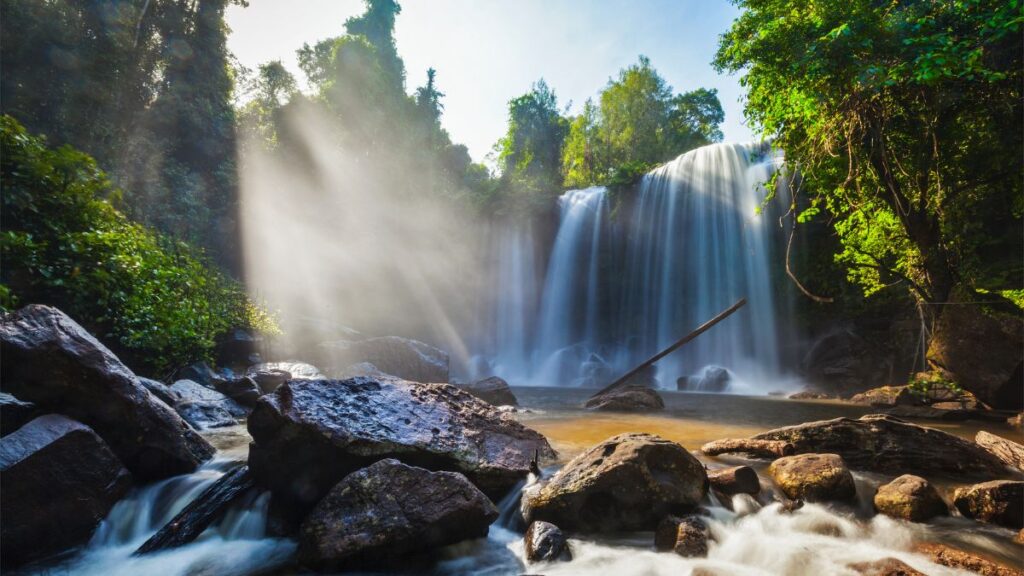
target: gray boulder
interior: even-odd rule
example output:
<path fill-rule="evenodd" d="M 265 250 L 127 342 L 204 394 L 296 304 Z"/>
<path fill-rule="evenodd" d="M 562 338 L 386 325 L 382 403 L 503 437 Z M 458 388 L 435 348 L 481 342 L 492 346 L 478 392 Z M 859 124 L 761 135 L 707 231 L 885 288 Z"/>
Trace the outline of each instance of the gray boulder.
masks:
<path fill-rule="evenodd" d="M 387 336 L 354 341 L 346 340 L 322 343 L 319 348 L 324 361 L 323 365 L 337 373 L 354 364 L 368 362 L 384 373 L 410 381 L 428 383 L 449 382 L 449 354 L 422 342 L 394 336 Z"/>
<path fill-rule="evenodd" d="M 884 485 L 879 487 L 874 497 L 874 507 L 881 513 L 891 517 L 916 522 L 924 522 L 938 516 L 944 516 L 948 514 L 948 508 L 936 489 L 926 479 L 913 475 L 905 474 Z"/>
<path fill-rule="evenodd" d="M 501 378 L 496 376 L 493 376 L 467 384 L 459 384 L 458 387 L 463 390 L 484 401 L 496 406 L 518 406 L 518 403 L 507 382 Z"/>
<path fill-rule="evenodd" d="M 218 408 L 236 418 L 243 418 L 250 412 L 245 407 L 215 389 L 209 388 L 190 380 L 178 380 L 170 387 L 171 391 L 178 395 L 179 399 L 175 407 L 185 403 L 204 403 Z"/>
<path fill-rule="evenodd" d="M 652 388 L 644 386 L 625 385 L 590 399 L 585 403 L 585 408 L 593 410 L 604 411 L 639 412 L 657 411 L 664 408 L 664 402 L 660 395 Z"/>
<path fill-rule="evenodd" d="M 33 403 L 21 401 L 10 394 L 4 393 L 0 393 L 0 436 L 5 436 L 15 431 L 38 415 L 39 415 L 39 410 Z"/>
<path fill-rule="evenodd" d="M 159 381 L 142 377 L 138 377 L 139 382 L 153 395 L 170 407 L 173 407 L 181 398 L 165 384 Z"/>
<path fill-rule="evenodd" d="M 570 561 L 572 556 L 566 537 L 558 527 L 551 523 L 540 521 L 534 521 L 529 526 L 524 537 L 524 546 L 526 558 L 530 562 Z"/>

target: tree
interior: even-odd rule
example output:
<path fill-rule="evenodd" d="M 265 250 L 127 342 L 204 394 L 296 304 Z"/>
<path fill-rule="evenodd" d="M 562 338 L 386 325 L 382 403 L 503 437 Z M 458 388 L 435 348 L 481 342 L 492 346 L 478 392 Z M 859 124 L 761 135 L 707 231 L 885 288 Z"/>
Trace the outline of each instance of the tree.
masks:
<path fill-rule="evenodd" d="M 283 65 L 279 59 L 259 65 L 255 76 L 246 88 L 253 98 L 238 110 L 238 122 L 240 131 L 270 147 L 276 146 L 277 140 L 277 132 L 275 124 L 275 114 L 298 93 L 297 85 L 294 77 Z"/>
<path fill-rule="evenodd" d="M 542 78 L 532 86 L 528 93 L 509 101 L 509 125 L 506 135 L 498 143 L 498 160 L 502 170 L 502 179 L 507 182 L 515 182 L 535 190 L 546 189 L 549 193 L 560 189 L 560 169 L 562 145 L 568 130 L 568 123 L 559 113 L 555 93 Z"/>
<path fill-rule="evenodd" d="M 795 0 L 736 0 L 743 12 L 723 37 L 714 63 L 718 69 L 744 73 L 740 83 L 747 89 L 746 116 L 785 151 L 786 161 L 803 180 L 800 190 L 809 195 L 810 205 L 800 218 L 805 220 L 824 209 L 834 221 L 843 249 L 836 258 L 869 295 L 894 281 L 903 282 L 922 302 L 945 303 L 956 285 L 993 290 L 1020 289 L 1024 282 L 1020 233 L 1024 199 L 1022 192 L 1022 22 L 1020 1 L 962 0 L 944 2 L 851 0 L 807 3 Z"/>
<path fill-rule="evenodd" d="M 665 161 L 665 135 L 668 128 L 666 123 L 671 107 L 672 89 L 652 67 L 648 58 L 641 55 L 638 63 L 620 71 L 618 79 L 610 82 L 600 95 L 601 121 L 600 136 L 608 150 L 608 161 L 614 166 L 637 161 L 656 162 Z"/>

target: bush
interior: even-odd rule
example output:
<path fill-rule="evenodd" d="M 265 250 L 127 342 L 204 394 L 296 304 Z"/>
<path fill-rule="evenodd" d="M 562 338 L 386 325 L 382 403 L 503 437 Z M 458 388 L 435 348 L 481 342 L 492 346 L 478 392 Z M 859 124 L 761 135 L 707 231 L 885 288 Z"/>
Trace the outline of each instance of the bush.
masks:
<path fill-rule="evenodd" d="M 132 364 L 156 373 L 200 359 L 209 359 L 218 336 L 236 327 L 265 332 L 278 331 L 273 318 L 249 299 L 242 286 L 213 267 L 202 252 L 129 221 L 111 204 L 121 196 L 91 157 L 68 146 L 49 148 L 43 138 L 30 135 L 15 119 L 7 116 L 0 117 L 2 203 L 0 249 L 2 258 L 0 304 L 7 307 L 30 303 L 54 304 L 76 319 Z"/>

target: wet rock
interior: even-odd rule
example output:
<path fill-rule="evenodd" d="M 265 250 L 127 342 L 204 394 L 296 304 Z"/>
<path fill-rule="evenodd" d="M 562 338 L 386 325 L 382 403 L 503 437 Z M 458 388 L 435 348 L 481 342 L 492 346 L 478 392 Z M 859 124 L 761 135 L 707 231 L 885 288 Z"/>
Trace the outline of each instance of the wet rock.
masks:
<path fill-rule="evenodd" d="M 709 469 L 707 473 L 711 489 L 721 496 L 729 497 L 742 493 L 757 496 L 760 492 L 760 483 L 757 473 L 748 466 L 738 466 L 726 468 Z"/>
<path fill-rule="evenodd" d="M 954 477 L 986 479 L 1003 475 L 1006 467 L 1000 460 L 974 443 L 935 429 L 920 426 L 883 415 L 867 415 L 857 419 L 842 418 L 812 422 L 780 428 L 756 435 L 752 439 L 785 441 L 793 445 L 795 453 L 836 453 L 852 468 L 886 473 L 894 470 L 926 476 L 936 473 Z"/>
<path fill-rule="evenodd" d="M 221 365 L 247 365 L 251 356 L 258 355 L 258 348 L 262 340 L 260 336 L 243 329 L 235 329 L 220 337 L 215 348 L 216 362 Z"/>
<path fill-rule="evenodd" d="M 996 480 L 959 488 L 954 491 L 954 505 L 966 517 L 1015 529 L 1024 528 L 1024 481 Z"/>
<path fill-rule="evenodd" d="M 396 376 L 386 373 L 380 370 L 374 365 L 368 362 L 360 362 L 347 367 L 335 375 L 340 379 L 345 379 L 360 376 L 376 378 L 396 378 Z"/>
<path fill-rule="evenodd" d="M 526 557 L 529 562 L 569 561 L 573 558 L 566 538 L 560 529 L 553 524 L 541 521 L 534 521 L 529 526 L 524 537 L 524 545 Z"/>
<path fill-rule="evenodd" d="M 368 362 L 384 373 L 411 381 L 428 383 L 449 382 L 449 359 L 448 354 L 423 342 L 394 336 L 388 336 L 356 341 L 346 340 L 322 343 L 319 349 L 325 360 L 323 364 L 337 373 L 349 366 L 362 362 Z"/>
<path fill-rule="evenodd" d="M 995 408 L 1018 409 L 1024 407 L 1024 388 L 1021 384 L 1024 364 L 1024 321 L 1018 309 L 1008 313 L 984 308 L 969 303 L 978 299 L 964 289 L 956 289 L 949 297 L 951 302 L 963 302 L 962 305 L 943 306 L 932 333 L 927 354 L 928 366 L 943 375 L 944 379 L 953 381 L 974 394 L 981 401 Z"/>
<path fill-rule="evenodd" d="M 175 408 L 184 403 L 201 403 L 209 405 L 211 411 L 215 407 L 237 418 L 244 418 L 249 412 L 245 407 L 216 390 L 208 388 L 190 380 L 178 380 L 170 387 L 171 391 L 177 394 L 180 399 Z"/>
<path fill-rule="evenodd" d="M 523 512 L 527 521 L 541 520 L 553 523 L 567 530 L 593 533 L 626 530 L 652 530 L 665 515 L 686 513 L 696 508 L 707 493 L 707 478 L 703 465 L 680 445 L 650 434 L 621 434 L 596 445 L 572 460 L 541 486 L 523 495 Z"/>
<path fill-rule="evenodd" d="M 173 407 L 181 399 L 178 395 L 162 382 L 148 378 L 138 377 L 139 382 L 152 394 L 169 407 Z"/>
<path fill-rule="evenodd" d="M 707 557 L 710 532 L 706 523 L 697 516 L 688 516 L 684 517 L 668 516 L 659 523 L 655 531 L 655 548 L 660 551 L 673 551 L 683 557 Z"/>
<path fill-rule="evenodd" d="M 236 402 L 244 406 L 252 407 L 258 398 L 264 393 L 253 378 L 244 376 L 231 379 L 222 379 L 215 383 L 215 389 Z"/>
<path fill-rule="evenodd" d="M 0 439 L 0 473 L 4 487 L 0 491 L 0 506 L 3 512 L 3 521 L 0 526 L 3 550 L 0 560 L 5 568 L 48 556 L 86 542 L 110 509 L 130 488 L 131 476 L 106 444 L 89 427 L 65 417 L 51 414 L 34 419 L 15 432 Z"/>
<path fill-rule="evenodd" d="M 1002 461 L 1008 466 L 1013 468 L 1020 472 L 1024 472 L 1024 446 L 1010 440 L 995 435 L 985 431 L 979 431 L 975 438 L 976 443 L 986 450 L 994 455 Z"/>
<path fill-rule="evenodd" d="M 517 399 L 511 391 L 507 382 L 503 379 L 497 376 L 493 376 L 472 383 L 459 385 L 458 387 L 484 401 L 496 406 L 518 406 Z"/>
<path fill-rule="evenodd" d="M 615 374 L 611 366 L 608 365 L 606 361 L 597 354 L 591 353 L 585 361 L 580 366 L 580 376 L 574 383 L 576 387 L 598 388 L 605 386 L 613 381 Z"/>
<path fill-rule="evenodd" d="M 325 377 L 317 367 L 307 363 L 292 361 L 284 362 L 272 362 L 256 364 L 247 369 L 245 375 L 251 377 L 261 372 L 284 372 L 288 374 L 288 379 L 321 379 Z"/>
<path fill-rule="evenodd" d="M 1024 572 L 1016 569 L 1001 565 L 971 553 L 941 544 L 931 543 L 924 543 L 916 545 L 914 551 L 927 557 L 933 562 L 943 566 L 975 573 L 984 576 L 1023 576 Z"/>
<path fill-rule="evenodd" d="M 747 454 L 755 457 L 772 459 L 795 454 L 795 448 L 791 443 L 781 440 L 737 439 L 722 439 L 707 443 L 701 447 L 701 452 L 709 456 L 715 456 L 723 454 L 740 453 Z"/>
<path fill-rule="evenodd" d="M 386 459 L 348 475 L 320 501 L 302 524 L 299 540 L 298 559 L 304 565 L 319 571 L 388 564 L 415 553 L 487 535 L 489 524 L 498 517 L 498 511 L 487 497 L 460 474 L 451 472 L 436 472 L 405 465 L 394 459 Z"/>
<path fill-rule="evenodd" d="M 544 437 L 491 406 L 448 384 L 423 384 L 393 379 L 383 380 L 362 377 L 345 380 L 291 380 L 272 393 L 262 397 L 247 422 L 254 441 L 250 448 L 250 467 L 257 480 L 300 509 L 310 507 L 347 474 L 381 459 L 392 458 L 429 469 L 461 472 L 491 497 L 499 498 L 528 474 L 531 460 L 538 454 L 544 459 L 555 456 Z"/>
<path fill-rule="evenodd" d="M 917 570 L 905 563 L 895 558 L 886 558 L 871 562 L 862 562 L 848 565 L 850 568 L 865 576 L 926 576 L 925 574 Z"/>
<path fill-rule="evenodd" d="M 772 462 L 769 470 L 776 484 L 789 498 L 805 500 L 810 502 L 833 501 L 852 501 L 857 494 L 852 475 L 841 457 L 835 454 L 802 454 L 794 456 L 783 457 Z"/>
<path fill-rule="evenodd" d="M 238 423 L 235 417 L 218 404 L 204 401 L 194 401 L 192 402 L 180 402 L 175 405 L 176 412 L 195 429 L 202 430 L 233 426 Z"/>
<path fill-rule="evenodd" d="M 664 402 L 660 395 L 653 389 L 645 386 L 623 386 L 590 399 L 584 404 L 587 409 L 606 411 L 639 412 L 657 411 L 664 408 Z"/>
<path fill-rule="evenodd" d="M 691 377 L 691 390 L 706 392 L 722 392 L 727 390 L 732 379 L 731 373 L 725 368 L 718 366 L 707 366 L 694 384 Z"/>
<path fill-rule="evenodd" d="M 834 396 L 824 392 L 809 390 L 805 390 L 788 395 L 788 399 L 801 400 L 830 399 L 834 398 Z"/>
<path fill-rule="evenodd" d="M 1007 419 L 1006 423 L 1013 428 L 1020 430 L 1020 429 L 1024 428 L 1024 413 L 1018 413 L 1017 415 Z"/>
<path fill-rule="evenodd" d="M 222 380 L 224 377 L 216 372 L 205 362 L 198 362 L 180 369 L 175 374 L 176 380 L 187 380 L 195 382 L 207 388 L 214 389 L 218 381 Z"/>
<path fill-rule="evenodd" d="M 884 485 L 880 486 L 874 497 L 874 507 L 881 513 L 894 518 L 917 522 L 924 522 L 938 516 L 948 515 L 948 508 L 936 489 L 926 480 L 918 476 L 905 474 Z"/>
<path fill-rule="evenodd" d="M 638 372 L 630 376 L 623 384 L 624 387 L 635 387 L 658 388 L 659 384 L 657 377 L 657 367 L 653 365 L 645 367 Z"/>
<path fill-rule="evenodd" d="M 88 425 L 101 437 L 138 480 L 147 481 L 190 472 L 213 454 L 213 448 L 170 408 L 153 396 L 118 358 L 70 318 L 55 308 L 32 304 L 0 319 L 0 352 L 3 358 L 0 380 L 3 390 L 38 405 L 41 409 L 65 414 Z"/>
<path fill-rule="evenodd" d="M 268 371 L 260 371 L 252 373 L 250 376 L 264 394 L 273 392 L 283 383 L 291 379 L 291 373 L 281 370 L 270 370 Z"/>
<path fill-rule="evenodd" d="M 15 431 L 37 416 L 39 412 L 38 408 L 32 403 L 22 401 L 7 393 L 0 393 L 0 436 L 5 436 Z"/>
<path fill-rule="evenodd" d="M 894 406 L 915 406 L 923 403 L 921 398 L 913 392 L 909 386 L 885 386 L 865 391 L 854 395 L 849 400 L 854 403 L 875 406 L 889 407 Z"/>

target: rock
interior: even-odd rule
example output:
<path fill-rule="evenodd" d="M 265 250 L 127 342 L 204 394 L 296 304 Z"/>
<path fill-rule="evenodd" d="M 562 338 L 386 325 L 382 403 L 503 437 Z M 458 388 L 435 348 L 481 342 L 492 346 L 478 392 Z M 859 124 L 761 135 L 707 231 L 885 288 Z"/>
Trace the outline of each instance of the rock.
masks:
<path fill-rule="evenodd" d="M 260 371 L 252 373 L 249 377 L 253 379 L 264 394 L 273 392 L 283 383 L 291 379 L 291 373 L 281 370 L 271 370 L 269 371 Z"/>
<path fill-rule="evenodd" d="M 185 403 L 204 403 L 219 408 L 237 418 L 245 417 L 250 412 L 241 405 L 218 391 L 201 385 L 191 380 L 177 380 L 169 389 L 180 397 L 179 405 Z"/>
<path fill-rule="evenodd" d="M 88 541 L 98 524 L 131 486 L 131 476 L 106 444 L 88 426 L 59 415 L 46 415 L 35 419 L 0 440 L 0 473 L 4 487 L 0 492 L 0 507 L 3 513 L 0 535 L 3 544 L 2 565 L 7 568 L 48 556 Z"/>
<path fill-rule="evenodd" d="M 534 521 L 529 526 L 524 537 L 524 545 L 526 558 L 530 562 L 570 561 L 573 557 L 566 538 L 560 529 L 553 524 L 541 521 Z"/>
<path fill-rule="evenodd" d="M 865 576 L 928 576 L 897 559 L 891 557 L 871 562 L 863 562 L 851 564 L 848 567 Z"/>
<path fill-rule="evenodd" d="M 554 523 L 564 529 L 589 533 L 627 530 L 652 530 L 665 515 L 686 513 L 698 506 L 707 492 L 707 478 L 703 465 L 680 445 L 650 434 L 621 434 L 596 445 L 572 460 L 541 486 L 523 495 L 523 512 L 527 521 L 541 520 Z"/>
<path fill-rule="evenodd" d="M 187 380 L 195 382 L 207 388 L 215 389 L 217 382 L 223 379 L 223 376 L 217 373 L 205 362 L 198 362 L 180 369 L 176 374 L 176 380 Z"/>
<path fill-rule="evenodd" d="M 248 420 L 248 428 L 255 442 L 250 446 L 250 467 L 257 480 L 300 509 L 312 506 L 345 475 L 379 460 L 390 457 L 429 469 L 461 472 L 491 497 L 499 498 L 528 474 L 535 455 L 546 458 L 555 456 L 545 438 L 489 405 L 448 384 L 422 384 L 394 379 L 384 380 L 363 377 L 344 380 L 292 380 L 260 399 Z"/>
<path fill-rule="evenodd" d="M 257 348 L 263 339 L 244 329 L 234 329 L 219 338 L 215 348 L 216 360 L 218 364 L 231 366 L 240 365 L 244 366 L 249 364 L 249 358 L 254 355 L 258 355 Z"/>
<path fill-rule="evenodd" d="M 875 406 L 883 406 L 887 407 L 896 406 L 913 406 L 922 404 L 922 399 L 913 392 L 909 386 L 884 386 L 865 391 L 854 395 L 849 400 L 854 403 Z"/>
<path fill-rule="evenodd" d="M 878 360 L 881 355 L 873 345 L 850 330 L 840 329 L 826 334 L 817 340 L 808 351 L 802 362 L 802 370 L 808 382 L 812 383 L 815 388 L 845 397 L 883 380 L 888 374 L 888 367 Z"/>
<path fill-rule="evenodd" d="M 742 493 L 757 496 L 760 492 L 760 483 L 757 473 L 748 466 L 735 466 L 735 467 L 712 469 L 707 470 L 708 479 L 712 490 L 721 495 L 728 497 Z"/>
<path fill-rule="evenodd" d="M 948 514 L 948 508 L 936 489 L 922 477 L 905 474 L 884 485 L 880 486 L 874 497 L 874 507 L 881 513 L 894 518 L 915 522 L 924 522 L 936 516 L 944 516 Z"/>
<path fill-rule="evenodd" d="M 986 450 L 994 455 L 1007 465 L 1021 472 L 1024 472 L 1024 446 L 1010 440 L 995 435 L 985 431 L 979 431 L 975 438 L 976 443 Z"/>
<path fill-rule="evenodd" d="M 703 371 L 701 375 L 697 377 L 695 385 L 690 387 L 690 390 L 706 392 L 722 392 L 727 390 L 732 379 L 731 373 L 725 368 L 718 366 L 708 366 Z"/>
<path fill-rule="evenodd" d="M 975 573 L 984 576 L 1023 576 L 1024 572 L 1016 569 L 1004 566 L 970 553 L 941 544 L 931 543 L 921 543 L 916 546 L 914 551 L 927 557 L 933 562 L 943 566 Z"/>
<path fill-rule="evenodd" d="M 655 531 L 655 548 L 660 551 L 673 551 L 683 557 L 707 557 L 710 532 L 705 522 L 696 516 L 679 517 L 675 516 L 668 516 L 659 523 Z"/>
<path fill-rule="evenodd" d="M 801 400 L 830 399 L 835 397 L 827 393 L 810 390 L 804 390 L 789 395 L 788 399 Z"/>
<path fill-rule="evenodd" d="M 245 375 L 251 377 L 261 372 L 284 372 L 289 375 L 287 379 L 322 379 L 325 377 L 318 368 L 309 363 L 290 361 L 278 362 L 262 363 L 251 366 L 247 369 Z"/>
<path fill-rule="evenodd" d="M 334 375 L 340 379 L 345 379 L 360 376 L 379 378 L 392 379 L 397 377 L 393 375 L 385 373 L 369 362 L 360 362 L 347 367 Z"/>
<path fill-rule="evenodd" d="M 820 452 L 837 454 L 853 469 L 868 470 L 886 473 L 895 470 L 927 476 L 934 473 L 957 477 L 987 479 L 1005 474 L 1005 466 L 1000 460 L 974 443 L 935 429 L 920 426 L 882 415 L 867 415 L 857 419 L 842 418 L 812 422 L 780 428 L 756 435 L 752 439 L 785 441 L 793 445 L 795 454 Z"/>
<path fill-rule="evenodd" d="M 897 406 L 880 410 L 880 413 L 897 418 L 905 418 L 926 419 L 950 421 L 965 421 L 973 418 L 974 414 L 970 411 L 957 408 L 953 409 L 945 409 L 937 407 L 945 402 L 930 406 Z"/>
<path fill-rule="evenodd" d="M 612 367 L 608 365 L 606 361 L 597 354 L 591 353 L 585 361 L 580 366 L 580 376 L 573 384 L 578 387 L 597 388 L 605 386 L 613 381 L 616 376 Z"/>
<path fill-rule="evenodd" d="M 297 555 L 301 564 L 318 571 L 336 571 L 355 567 L 380 565 L 416 553 L 474 538 L 486 537 L 489 525 L 498 517 L 498 512 L 490 500 L 461 474 L 450 472 L 434 472 L 403 464 L 394 459 L 385 459 L 348 475 L 320 501 L 302 524 Z"/>
<path fill-rule="evenodd" d="M 966 517 L 1019 530 L 1024 527 L 1024 481 L 996 480 L 955 489 L 953 498 L 955 507 Z"/>
<path fill-rule="evenodd" d="M 138 377 L 139 382 L 152 394 L 169 407 L 173 407 L 176 403 L 180 401 L 180 397 L 166 385 L 162 382 L 148 378 Z"/>
<path fill-rule="evenodd" d="M 1018 415 L 1008 418 L 1006 421 L 1007 424 L 1012 427 L 1019 430 L 1024 428 L 1024 412 L 1016 414 Z"/>
<path fill-rule="evenodd" d="M 449 359 L 448 354 L 423 342 L 394 336 L 388 336 L 356 341 L 345 340 L 321 343 L 320 350 L 325 360 L 324 365 L 336 371 L 361 362 L 368 362 L 384 373 L 415 382 L 434 383 L 438 382 L 447 383 L 449 379 Z"/>
<path fill-rule="evenodd" d="M 657 367 L 653 365 L 645 367 L 638 372 L 632 375 L 623 383 L 623 387 L 635 387 L 656 388 L 660 385 L 657 376 Z"/>
<path fill-rule="evenodd" d="M 852 501 L 856 495 L 856 490 L 852 475 L 841 457 L 835 454 L 802 454 L 780 458 L 773 461 L 769 468 L 775 482 L 787 497 L 811 502 L 830 501 Z"/>
<path fill-rule="evenodd" d="M 496 376 L 492 376 L 472 383 L 459 385 L 460 388 L 482 400 L 496 406 L 508 405 L 509 406 L 518 406 L 517 400 L 511 391 L 507 382 L 501 378 Z"/>
<path fill-rule="evenodd" d="M 212 456 L 213 448 L 170 408 L 155 398 L 117 357 L 70 318 L 55 308 L 39 305 L 31 305 L 4 316 L 0 322 L 0 354 L 3 358 L 0 381 L 4 390 L 45 410 L 65 414 L 88 425 L 104 440 L 137 480 L 148 481 L 193 471 L 199 464 Z"/>
<path fill-rule="evenodd" d="M 660 395 L 653 389 L 645 386 L 622 386 L 588 400 L 585 404 L 585 408 L 594 410 L 607 411 L 638 412 L 656 411 L 664 408 L 664 402 Z"/>
<path fill-rule="evenodd" d="M 1024 388 L 1021 384 L 1024 365 L 1024 318 L 1017 309 L 1011 313 L 986 309 L 969 303 L 978 299 L 963 289 L 955 289 L 948 300 L 962 304 L 943 306 L 932 333 L 926 357 L 930 367 L 974 394 L 981 401 L 995 408 L 1020 409 L 1024 406 Z"/>
<path fill-rule="evenodd" d="M 1016 544 L 1024 545 L 1024 529 L 1022 529 L 1014 536 L 1013 541 Z"/>
<path fill-rule="evenodd" d="M 215 389 L 231 399 L 244 406 L 252 407 L 263 392 L 254 379 L 250 377 L 243 376 L 238 378 L 230 379 L 222 379 L 215 383 Z"/>
<path fill-rule="evenodd" d="M 4 393 L 0 393 L 0 436 L 5 436 L 15 431 L 37 416 L 39 411 L 33 403 L 21 401 L 10 394 Z"/>
<path fill-rule="evenodd" d="M 772 459 L 795 454 L 795 448 L 791 443 L 781 440 L 732 439 L 723 439 L 710 442 L 701 447 L 701 452 L 709 456 L 733 453 L 742 453 L 757 457 Z"/>
<path fill-rule="evenodd" d="M 247 466 L 241 465 L 222 476 L 207 488 L 171 520 L 138 548 L 134 554 L 141 555 L 181 546 L 192 542 L 208 527 L 222 517 L 232 503 L 255 486 Z"/>
<path fill-rule="evenodd" d="M 179 415 L 195 429 L 202 430 L 233 426 L 238 423 L 235 417 L 218 404 L 204 401 L 193 401 L 189 402 L 180 402 L 174 406 Z"/>

